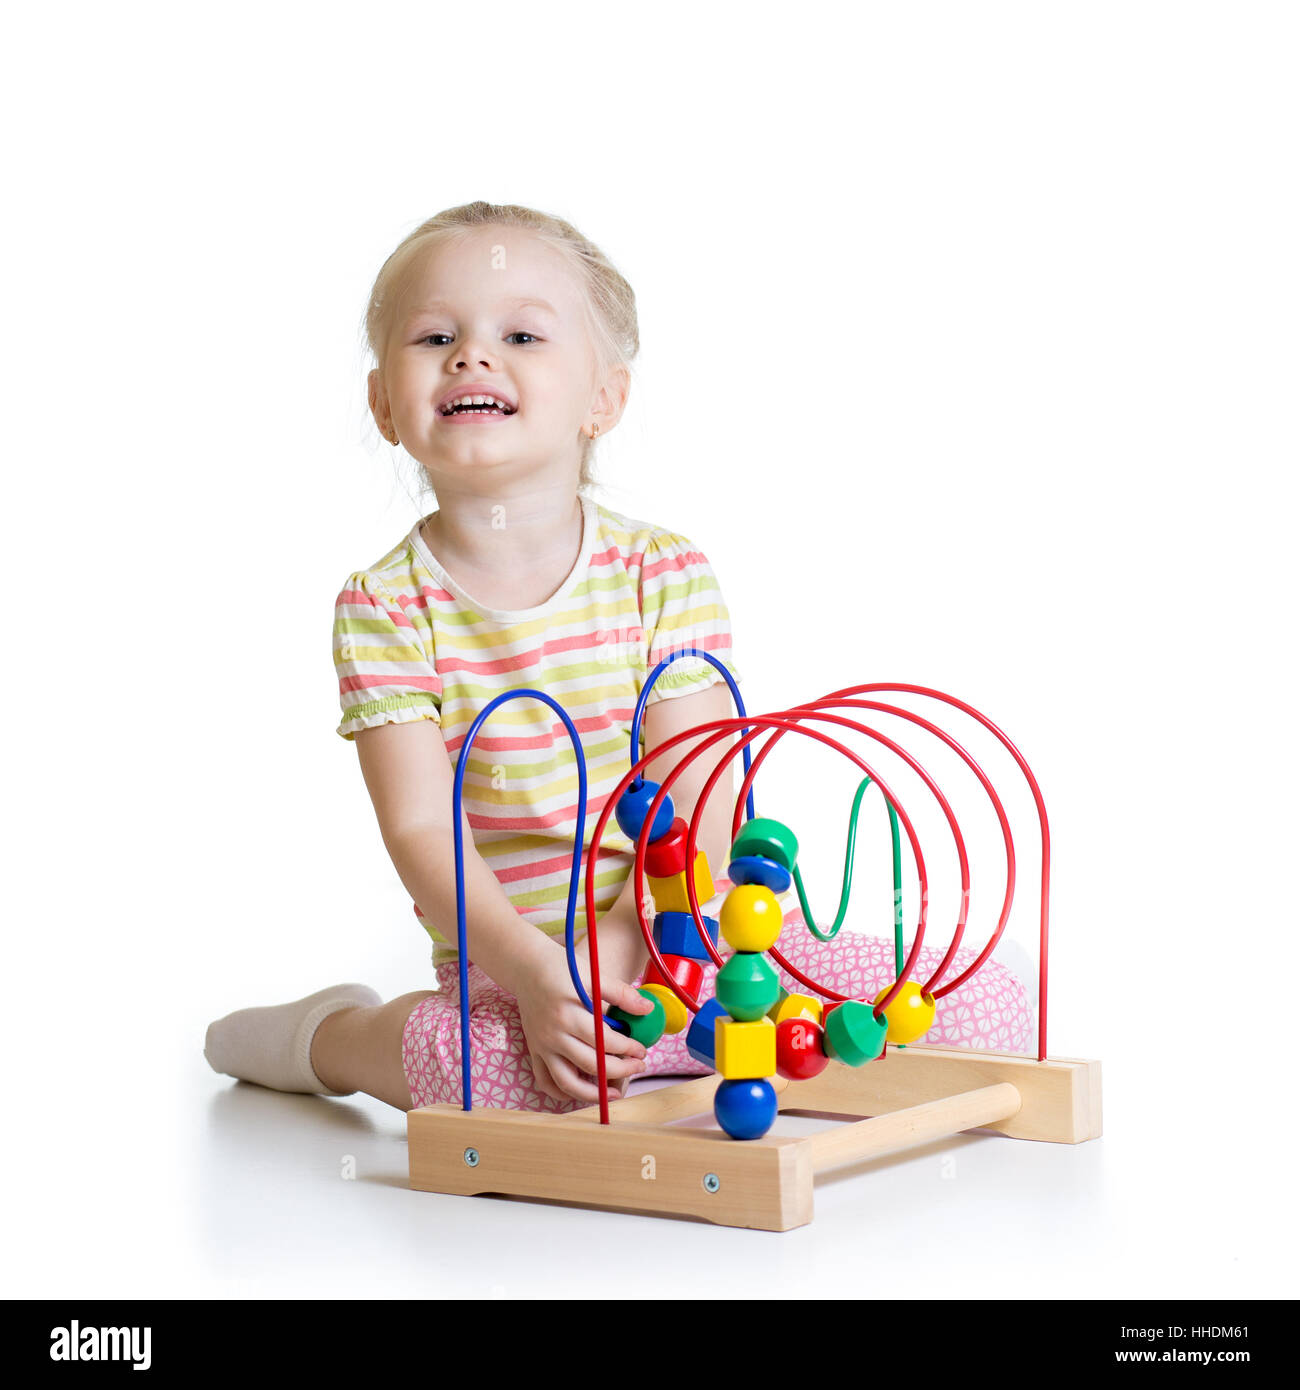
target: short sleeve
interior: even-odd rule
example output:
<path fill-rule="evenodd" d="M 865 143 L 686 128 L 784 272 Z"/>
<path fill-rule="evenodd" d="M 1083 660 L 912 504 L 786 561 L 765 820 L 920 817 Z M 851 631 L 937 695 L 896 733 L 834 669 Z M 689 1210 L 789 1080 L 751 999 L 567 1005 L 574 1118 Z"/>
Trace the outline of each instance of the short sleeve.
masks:
<path fill-rule="evenodd" d="M 441 724 L 442 684 L 432 660 L 431 653 L 411 617 L 390 589 L 369 570 L 352 574 L 336 597 L 333 644 L 342 719 L 335 732 L 350 741 L 359 731 L 387 723 L 401 723 L 428 717 Z"/>
<path fill-rule="evenodd" d="M 723 664 L 737 684 L 741 678 L 732 660 L 732 637 L 730 617 L 718 580 L 706 555 L 684 536 L 660 531 L 654 534 L 645 547 L 640 585 L 641 617 L 646 639 L 647 678 L 661 660 L 677 651 L 693 648 L 706 651 Z M 702 690 L 724 679 L 714 665 L 698 657 L 680 657 L 667 666 L 657 679 L 646 703 Z"/>

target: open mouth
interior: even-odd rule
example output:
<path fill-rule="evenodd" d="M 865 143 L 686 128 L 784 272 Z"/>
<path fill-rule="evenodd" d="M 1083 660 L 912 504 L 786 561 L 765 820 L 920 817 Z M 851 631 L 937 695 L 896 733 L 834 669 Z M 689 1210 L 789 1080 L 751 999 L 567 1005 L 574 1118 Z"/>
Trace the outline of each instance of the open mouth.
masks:
<path fill-rule="evenodd" d="M 467 396 L 451 402 L 440 408 L 440 414 L 444 417 L 473 414 L 480 415 L 509 416 L 515 413 L 515 408 L 500 399 L 489 396 Z"/>

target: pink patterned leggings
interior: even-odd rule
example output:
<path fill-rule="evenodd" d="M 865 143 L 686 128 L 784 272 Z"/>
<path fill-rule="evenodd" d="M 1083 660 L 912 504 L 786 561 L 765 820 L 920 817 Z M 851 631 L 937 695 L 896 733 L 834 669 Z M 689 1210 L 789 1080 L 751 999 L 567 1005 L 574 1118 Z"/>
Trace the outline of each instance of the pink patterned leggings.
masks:
<path fill-rule="evenodd" d="M 577 1099 L 558 1102 L 537 1088 L 515 998 L 471 962 L 468 968 L 470 1007 L 472 1104 L 476 1106 L 564 1113 L 595 1103 Z M 1015 974 L 991 958 L 965 985 L 938 1000 L 935 1023 L 923 1041 L 1015 1052 L 1027 1049 L 1034 1025 L 1034 1008 L 1027 990 Z M 453 960 L 438 970 L 438 989 L 411 1012 L 403 1031 L 403 1063 L 414 1106 L 462 1102 L 458 966 Z M 851 998 L 871 998 L 895 978 L 893 941 L 843 931 L 831 942 L 820 942 L 807 931 L 796 908 L 787 914 L 778 948 L 808 977 Z M 684 1033 L 667 1035 L 647 1051 L 645 1075 L 705 1075 L 712 1071 L 689 1056 Z M 942 938 L 934 948 L 923 946 L 911 977 L 924 982 L 941 961 L 948 942 Z M 977 950 L 960 948 L 944 979 L 953 979 L 975 959 Z M 717 967 L 707 961 L 700 998 L 712 998 Z M 781 986 L 793 993 L 806 988 L 777 966 Z M 720 947 L 725 960 L 732 954 L 724 942 Z"/>

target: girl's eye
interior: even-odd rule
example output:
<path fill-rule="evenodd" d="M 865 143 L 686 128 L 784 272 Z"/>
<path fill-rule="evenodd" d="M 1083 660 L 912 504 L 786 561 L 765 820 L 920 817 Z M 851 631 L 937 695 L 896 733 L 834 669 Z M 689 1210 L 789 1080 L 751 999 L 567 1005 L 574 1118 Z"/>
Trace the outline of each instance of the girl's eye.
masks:
<path fill-rule="evenodd" d="M 434 333 L 428 335 L 420 341 L 428 345 L 439 346 L 443 344 L 433 341 L 437 339 L 445 339 L 450 341 L 451 334 Z M 508 339 L 525 338 L 535 342 L 540 340 L 534 335 L 523 330 L 507 335 Z"/>

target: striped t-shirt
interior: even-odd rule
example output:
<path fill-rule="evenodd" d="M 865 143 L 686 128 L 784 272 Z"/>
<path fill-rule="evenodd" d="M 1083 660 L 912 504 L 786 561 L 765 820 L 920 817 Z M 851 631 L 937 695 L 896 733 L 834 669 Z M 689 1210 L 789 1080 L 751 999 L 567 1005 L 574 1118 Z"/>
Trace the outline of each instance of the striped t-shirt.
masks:
<path fill-rule="evenodd" d="M 345 738 L 379 724 L 429 718 L 439 723 L 454 770 L 468 729 L 480 711 L 499 693 L 523 687 L 541 689 L 564 708 L 581 738 L 588 774 L 584 850 L 589 848 L 596 821 L 630 763 L 630 727 L 636 701 L 652 668 L 671 652 L 692 646 L 712 653 L 736 680 L 728 609 L 709 561 L 690 539 L 582 498 L 584 536 L 576 564 L 557 592 L 539 607 L 513 611 L 491 609 L 471 598 L 444 569 L 420 536 L 420 522 L 376 564 L 349 577 L 335 601 L 334 652 L 343 718 L 336 731 Z M 540 700 L 522 699 L 500 705 L 478 731 L 463 784 L 463 804 L 475 845 L 521 915 L 549 934 L 562 937 L 577 816 L 578 781 L 570 738 L 562 721 Z M 617 898 L 632 867 L 635 848 L 610 815 L 597 859 L 596 903 L 602 914 Z M 678 658 L 659 676 L 647 702 L 702 690 L 722 679 L 715 667 L 697 657 Z M 434 966 L 457 958 L 454 926 L 448 940 L 415 908 L 434 941 Z M 583 877 L 579 883 L 575 931 L 586 929 Z"/>

